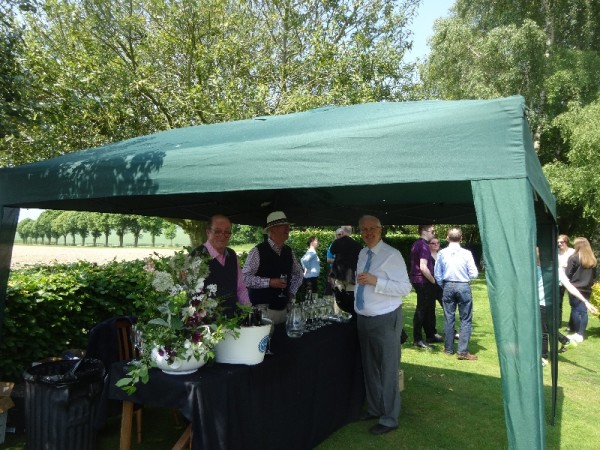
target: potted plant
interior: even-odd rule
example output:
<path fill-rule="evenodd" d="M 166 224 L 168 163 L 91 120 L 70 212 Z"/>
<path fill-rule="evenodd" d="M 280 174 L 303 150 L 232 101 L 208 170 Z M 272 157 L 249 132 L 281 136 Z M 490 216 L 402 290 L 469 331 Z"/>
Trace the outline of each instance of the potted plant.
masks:
<path fill-rule="evenodd" d="M 216 293 L 217 289 L 216 285 L 205 286 L 205 281 L 209 274 L 208 256 L 190 256 L 189 250 L 182 250 L 169 257 L 157 255 L 146 260 L 145 269 L 148 273 L 151 292 L 147 299 L 147 310 L 139 317 L 133 333 L 137 338 L 141 351 L 140 358 L 131 362 L 126 376 L 118 381 L 117 385 L 130 394 L 135 392 L 137 382 L 147 383 L 149 375 L 148 371 L 152 367 L 158 367 L 165 372 L 175 374 L 191 373 L 213 358 L 215 345 L 227 335 L 237 335 L 236 330 L 248 314 L 249 307 L 240 305 L 240 313 L 230 317 L 224 317 Z"/>

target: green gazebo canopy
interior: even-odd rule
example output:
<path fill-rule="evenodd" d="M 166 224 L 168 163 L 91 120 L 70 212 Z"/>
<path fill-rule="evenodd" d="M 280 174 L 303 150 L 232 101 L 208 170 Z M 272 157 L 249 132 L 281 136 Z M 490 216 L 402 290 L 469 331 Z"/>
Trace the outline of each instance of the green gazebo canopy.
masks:
<path fill-rule="evenodd" d="M 372 103 L 341 107 L 324 107 L 306 112 L 166 131 L 23 166 L 0 169 L 0 317 L 3 321 L 6 283 L 19 208 L 78 210 L 196 219 L 206 219 L 217 212 L 228 215 L 234 223 L 262 225 L 269 211 L 283 209 L 292 222 L 303 225 L 333 225 L 356 222 L 360 215 L 367 213 L 379 216 L 383 224 L 478 223 L 482 238 L 486 275 L 502 375 L 506 422 L 510 448 L 545 448 L 543 387 L 540 363 L 540 325 L 534 247 L 539 244 L 549 300 L 555 299 L 557 289 L 554 245 L 556 232 L 555 202 L 534 151 L 523 98 L 519 96 L 493 100 Z M 552 371 L 556 380 L 556 363 Z"/>

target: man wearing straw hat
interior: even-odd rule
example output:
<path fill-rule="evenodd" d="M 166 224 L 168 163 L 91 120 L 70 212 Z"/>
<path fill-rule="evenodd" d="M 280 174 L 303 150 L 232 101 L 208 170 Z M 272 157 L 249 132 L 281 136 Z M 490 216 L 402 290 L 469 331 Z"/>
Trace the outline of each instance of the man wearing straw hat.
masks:
<path fill-rule="evenodd" d="M 294 297 L 303 280 L 303 271 L 290 247 L 285 244 L 289 236 L 290 225 L 285 214 L 281 211 L 275 211 L 268 215 L 264 232 L 269 235 L 266 241 L 255 246 L 249 253 L 242 271 L 252 304 L 268 304 L 268 314 L 275 324 L 286 322 L 287 308 L 290 297 Z"/>

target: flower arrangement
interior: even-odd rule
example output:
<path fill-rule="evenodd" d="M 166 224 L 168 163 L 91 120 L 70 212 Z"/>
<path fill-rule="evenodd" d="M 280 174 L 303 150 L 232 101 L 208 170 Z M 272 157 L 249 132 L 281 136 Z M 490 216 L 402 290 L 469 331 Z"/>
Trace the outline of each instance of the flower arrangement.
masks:
<path fill-rule="evenodd" d="M 140 382 L 147 383 L 150 367 L 156 366 L 152 353 L 156 353 L 168 364 L 172 364 L 179 358 L 188 361 L 192 359 L 205 362 L 214 357 L 214 346 L 229 333 L 235 334 L 235 330 L 247 314 L 245 306 L 240 306 L 240 314 L 233 317 L 225 317 L 216 294 L 217 285 L 205 285 L 205 281 L 209 274 L 208 256 L 190 256 L 189 249 L 180 251 L 169 257 L 159 256 L 147 258 L 145 268 L 148 274 L 152 294 L 148 299 L 148 309 L 138 319 L 135 332 L 141 336 L 141 358 L 130 363 L 127 376 L 118 381 L 117 385 L 130 394 L 136 391 L 135 385 Z"/>

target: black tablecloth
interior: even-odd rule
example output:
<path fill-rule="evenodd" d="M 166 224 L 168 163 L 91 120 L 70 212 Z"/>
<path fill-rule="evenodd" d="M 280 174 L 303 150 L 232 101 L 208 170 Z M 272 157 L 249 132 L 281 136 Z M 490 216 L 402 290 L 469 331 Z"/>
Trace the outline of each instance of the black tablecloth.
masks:
<path fill-rule="evenodd" d="M 191 375 L 168 375 L 152 368 L 149 383 L 145 385 L 140 384 L 135 394 L 128 396 L 114 384 L 124 373 L 123 363 L 114 363 L 106 383 L 107 397 L 112 399 L 129 400 L 151 406 L 177 408 L 193 425 L 193 449 L 311 449 L 340 427 L 358 418 L 364 398 L 362 371 L 355 323 L 336 323 L 308 333 L 297 339 L 287 337 L 284 326 L 277 326 L 270 346 L 275 355 L 266 357 L 262 363 L 254 366 L 219 364 L 206 365 Z"/>

